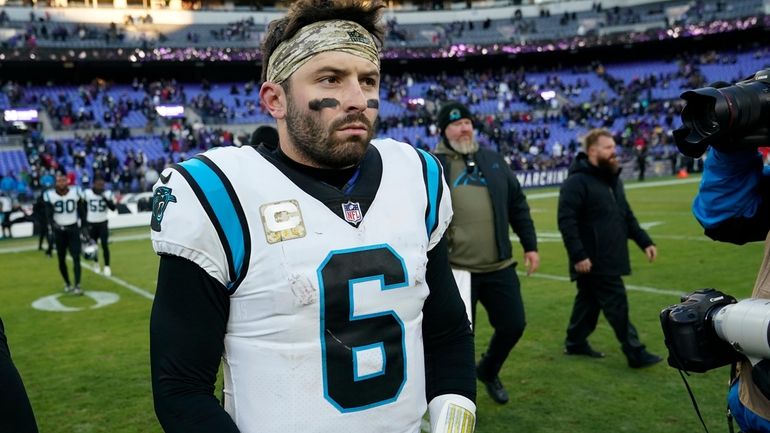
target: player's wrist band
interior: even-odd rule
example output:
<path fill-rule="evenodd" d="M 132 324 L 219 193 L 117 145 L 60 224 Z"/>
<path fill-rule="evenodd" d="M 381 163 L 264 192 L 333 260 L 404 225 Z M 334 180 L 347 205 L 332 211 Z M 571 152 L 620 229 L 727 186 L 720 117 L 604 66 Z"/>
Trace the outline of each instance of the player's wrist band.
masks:
<path fill-rule="evenodd" d="M 473 433 L 475 429 L 475 416 L 476 406 L 469 398 L 456 394 L 443 394 L 432 399 L 428 406 L 430 417 L 431 429 L 431 433 Z"/>

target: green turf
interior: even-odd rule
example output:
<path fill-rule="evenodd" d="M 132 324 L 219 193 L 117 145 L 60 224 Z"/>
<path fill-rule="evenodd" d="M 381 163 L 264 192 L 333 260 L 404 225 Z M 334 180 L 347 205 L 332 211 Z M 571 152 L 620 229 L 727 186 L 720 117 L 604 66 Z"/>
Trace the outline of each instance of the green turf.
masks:
<path fill-rule="evenodd" d="M 119 302 L 100 308 L 67 313 L 38 311 L 30 306 L 36 299 L 61 292 L 63 286 L 54 260 L 37 251 L 8 253 L 9 248 L 36 247 L 36 239 L 0 241 L 0 316 L 4 320 L 14 360 L 25 381 L 42 432 L 160 432 L 152 407 L 148 353 L 149 299 L 97 274 L 84 270 L 83 287 L 88 291 L 112 292 L 121 296 Z M 538 198 L 551 190 L 529 190 L 530 204 L 540 236 L 541 271 L 522 280 L 528 327 L 500 374 L 512 397 L 508 406 L 495 405 L 479 387 L 478 433 L 539 432 L 702 432 L 678 373 L 663 363 L 641 371 L 628 369 L 609 325 L 602 319 L 590 342 L 608 357 L 598 360 L 562 355 L 563 338 L 574 295 L 574 284 L 564 280 L 567 274 L 566 254 L 556 232 L 556 197 Z M 689 212 L 697 183 L 683 183 L 675 185 L 636 189 L 629 183 L 627 194 L 641 224 L 652 224 L 648 231 L 659 246 L 659 261 L 646 264 L 642 253 L 631 243 L 633 275 L 627 278 L 632 320 L 650 351 L 666 354 L 658 317 L 661 308 L 679 301 L 677 294 L 703 287 L 717 287 L 740 298 L 749 296 L 762 253 L 761 242 L 740 247 L 707 240 Z M 119 241 L 123 237 L 147 233 L 147 229 L 116 230 L 112 236 L 113 276 L 148 293 L 154 292 L 157 264 L 148 239 Z M 726 431 L 724 415 L 727 368 L 688 377 L 710 431 Z M 477 330 L 478 353 L 482 352 L 491 332 L 481 307 Z M 90 298 L 61 297 L 62 304 L 83 308 L 94 304 Z M 660 289 L 656 292 L 634 290 L 638 287 Z M 517 243 L 515 251 L 520 258 L 521 250 Z"/>

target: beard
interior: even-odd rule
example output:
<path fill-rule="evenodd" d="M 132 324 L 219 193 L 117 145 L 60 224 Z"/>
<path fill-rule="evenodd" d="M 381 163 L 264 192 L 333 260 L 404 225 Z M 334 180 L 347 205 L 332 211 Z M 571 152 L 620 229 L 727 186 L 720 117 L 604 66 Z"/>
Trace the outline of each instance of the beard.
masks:
<path fill-rule="evenodd" d="M 288 133 L 297 151 L 323 168 L 341 169 L 357 165 L 363 158 L 374 134 L 374 129 L 371 121 L 362 113 L 349 114 L 332 122 L 328 127 L 324 127 L 319 118 L 315 113 L 300 110 L 293 102 L 291 98 L 287 98 L 287 113 L 286 120 Z M 334 133 L 340 128 L 353 122 L 365 125 L 368 131 L 365 137 L 353 136 L 343 139 L 335 138 Z"/>
<path fill-rule="evenodd" d="M 609 158 L 602 158 L 597 160 L 597 166 L 604 171 L 614 175 L 618 173 L 620 168 L 620 165 L 616 157 Z"/>
<path fill-rule="evenodd" d="M 474 153 L 479 149 L 478 143 L 471 137 L 462 137 L 457 140 L 447 140 L 452 149 L 461 154 L 466 155 Z"/>

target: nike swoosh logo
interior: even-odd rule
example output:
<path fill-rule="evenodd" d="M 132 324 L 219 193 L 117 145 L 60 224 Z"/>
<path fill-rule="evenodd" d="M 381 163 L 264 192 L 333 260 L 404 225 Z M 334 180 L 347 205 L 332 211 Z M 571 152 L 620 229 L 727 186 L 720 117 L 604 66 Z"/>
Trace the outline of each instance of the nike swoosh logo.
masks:
<path fill-rule="evenodd" d="M 170 179 L 170 178 L 173 173 L 174 172 L 168 172 L 170 173 L 166 176 L 165 176 L 161 173 L 159 177 L 160 177 L 160 179 L 163 184 L 167 184 Z"/>

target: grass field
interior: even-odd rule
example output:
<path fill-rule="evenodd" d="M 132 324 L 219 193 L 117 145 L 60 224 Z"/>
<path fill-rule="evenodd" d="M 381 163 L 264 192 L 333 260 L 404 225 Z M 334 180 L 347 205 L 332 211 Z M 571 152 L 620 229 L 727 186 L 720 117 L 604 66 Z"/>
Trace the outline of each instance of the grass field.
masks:
<path fill-rule="evenodd" d="M 42 311 L 31 306 L 35 300 L 60 293 L 63 285 L 54 259 L 45 258 L 32 239 L 0 241 L 0 308 L 14 360 L 23 377 L 42 432 L 95 433 L 161 432 L 153 412 L 149 374 L 148 327 L 158 261 L 146 236 L 148 228 L 114 231 L 112 235 L 113 279 L 84 270 L 82 287 L 88 292 L 107 292 L 119 295 L 119 301 L 96 309 L 91 297 L 59 296 L 60 303 L 79 310 L 70 312 Z M 497 406 L 479 387 L 477 431 L 481 433 L 538 432 L 594 433 L 599 432 L 698 432 L 702 429 L 677 371 L 663 363 L 640 371 L 629 369 L 611 330 L 603 317 L 590 342 L 608 355 L 600 360 L 562 355 L 564 334 L 575 290 L 567 278 L 566 255 L 556 227 L 556 195 L 552 189 L 527 191 L 540 239 L 541 269 L 537 274 L 522 280 L 528 327 L 500 374 L 512 397 L 509 405 Z M 650 351 L 664 355 L 665 349 L 658 317 L 661 308 L 677 302 L 680 294 L 702 287 L 716 287 L 741 299 L 749 296 L 762 254 L 761 243 L 739 246 L 713 242 L 704 237 L 689 208 L 698 183 L 665 179 L 670 182 L 628 183 L 626 192 L 637 216 L 659 246 L 659 261 L 649 265 L 635 245 L 631 244 L 633 275 L 627 278 L 632 320 Z M 727 432 L 724 416 L 727 368 L 688 377 L 710 431 Z M 482 352 L 491 332 L 482 308 L 477 327 L 477 353 Z M 514 251 L 521 257 L 519 244 Z"/>

